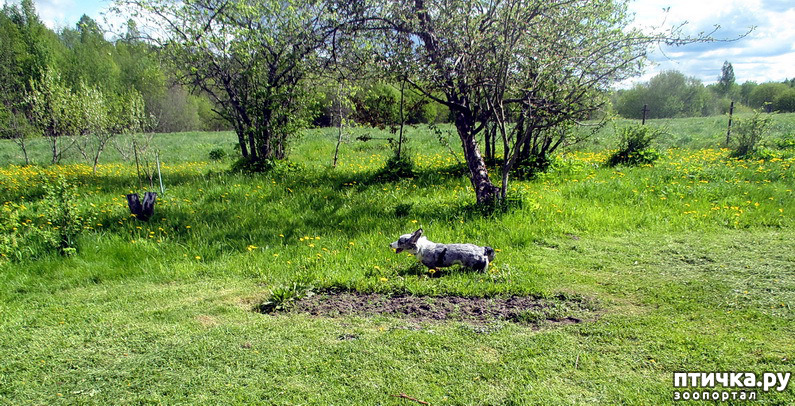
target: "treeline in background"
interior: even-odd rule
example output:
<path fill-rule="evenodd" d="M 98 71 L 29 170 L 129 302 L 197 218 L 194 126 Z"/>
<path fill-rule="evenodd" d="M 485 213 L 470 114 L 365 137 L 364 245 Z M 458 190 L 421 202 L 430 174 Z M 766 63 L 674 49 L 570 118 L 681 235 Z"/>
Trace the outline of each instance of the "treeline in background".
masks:
<path fill-rule="evenodd" d="M 717 83 L 705 86 L 701 81 L 677 71 L 668 71 L 660 73 L 645 83 L 639 84 L 630 89 L 615 91 L 611 96 L 611 103 L 616 113 L 625 118 L 642 118 L 643 108 L 647 106 L 647 118 L 670 118 L 711 116 L 728 113 L 731 103 L 735 103 L 735 112 L 749 112 L 753 110 L 763 110 L 767 112 L 795 112 L 795 78 L 781 82 L 757 83 L 749 80 L 741 84 L 736 83 L 732 65 L 727 60 L 722 67 L 720 79 Z"/>
<path fill-rule="evenodd" d="M 143 99 L 146 114 L 151 120 L 149 130 L 157 132 L 203 131 L 230 130 L 232 126 L 215 113 L 213 103 L 207 95 L 181 85 L 178 79 L 183 72 L 163 61 L 156 47 L 139 39 L 141 35 L 132 20 L 128 23 L 126 32 L 109 41 L 102 27 L 93 19 L 84 15 L 74 27 L 53 31 L 44 25 L 37 14 L 32 0 L 24 0 L 18 5 L 5 5 L 0 13 L 0 125 L 5 129 L 3 138 L 10 138 L 10 127 L 22 128 L 20 121 L 30 120 L 29 108 L 31 103 L 25 96 L 34 90 L 34 84 L 42 81 L 48 71 L 52 72 L 58 84 L 75 93 L 83 86 L 98 90 L 109 96 L 118 97 L 133 90 Z M 375 81 L 355 90 L 351 105 L 345 106 L 346 118 L 364 124 L 382 127 L 398 122 L 399 110 L 400 86 Z M 409 124 L 441 122 L 447 120 L 448 111 L 445 107 L 423 98 L 416 92 L 406 89 L 404 119 Z M 333 125 L 340 107 L 334 104 L 336 85 L 314 86 L 315 92 L 311 101 L 305 105 L 315 127 Z"/>
<path fill-rule="evenodd" d="M 19 4 L 5 5 L 0 13 L 0 138 L 17 138 L 20 132 L 41 132 L 41 125 L 33 126 L 30 122 L 47 115 L 57 117 L 57 111 L 33 111 L 36 91 L 42 97 L 57 90 L 71 94 L 78 100 L 87 100 L 89 93 L 101 96 L 104 105 L 118 104 L 118 108 L 107 113 L 116 115 L 133 100 L 141 99 L 146 131 L 163 132 L 232 130 L 232 125 L 218 115 L 213 101 L 205 93 L 180 84 L 181 67 L 166 63 L 158 48 L 142 40 L 135 23 L 130 20 L 125 31 L 108 40 L 105 30 L 93 19 L 84 15 L 74 27 L 51 30 L 41 22 L 32 0 L 24 0 Z M 736 82 L 731 64 L 725 62 L 718 84 L 706 85 L 675 70 L 664 72 L 630 89 L 613 91 L 610 98 L 612 110 L 624 118 L 641 118 L 644 105 L 648 108 L 648 118 L 661 118 L 706 116 L 726 113 L 734 100 L 736 113 L 759 109 L 784 112 L 795 111 L 795 79 L 777 83 Z M 403 93 L 404 107 L 402 121 L 400 117 L 401 85 L 374 80 L 345 91 L 351 95 L 347 104 L 341 105 L 337 96 L 340 86 L 332 79 L 326 80 L 315 78 L 309 100 L 304 106 L 311 125 L 318 127 L 335 125 L 342 117 L 349 122 L 383 128 L 392 126 L 401 121 L 410 124 L 450 122 L 449 109 L 407 88 Z M 134 126 L 117 124 L 115 130 Z"/>

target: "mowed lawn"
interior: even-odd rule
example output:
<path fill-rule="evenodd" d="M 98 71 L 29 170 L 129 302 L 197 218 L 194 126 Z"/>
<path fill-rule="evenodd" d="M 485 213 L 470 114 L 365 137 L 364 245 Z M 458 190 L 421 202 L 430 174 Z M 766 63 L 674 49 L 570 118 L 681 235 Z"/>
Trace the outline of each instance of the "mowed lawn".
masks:
<path fill-rule="evenodd" d="M 0 140 L 0 199 L 4 228 L 0 266 L 0 404 L 418 404 L 400 394 L 433 404 L 497 405 L 514 404 L 673 404 L 673 372 L 792 372 L 795 353 L 795 173 L 793 151 L 773 148 L 769 160 L 730 160 L 718 143 L 724 136 L 718 116 L 696 131 L 695 119 L 670 120 L 671 139 L 661 141 L 665 156 L 653 166 L 608 168 L 603 164 L 616 141 L 603 133 L 590 144 L 563 153 L 553 170 L 531 181 L 512 181 L 511 195 L 519 201 L 505 212 L 485 216 L 471 206 L 475 196 L 455 157 L 427 129 L 409 129 L 409 150 L 419 166 L 416 178 L 390 182 L 373 178 L 390 153 L 383 140 L 355 141 L 356 135 L 388 136 L 375 130 L 356 129 L 342 146 L 339 166 L 330 169 L 336 131 L 310 130 L 292 146 L 291 161 L 265 176 L 228 173 L 231 160 L 210 161 L 207 153 L 219 147 L 233 154 L 231 133 L 157 134 L 166 189 L 148 223 L 131 219 L 124 194 L 142 191 L 134 164 L 121 162 L 112 150 L 96 175 L 75 159 L 58 166 L 18 166 L 21 156 L 10 141 Z M 266 314 L 255 311 L 270 293 L 299 285 L 314 292 L 351 291 L 428 296 L 505 297 L 520 295 L 558 302 L 557 313 L 576 315 L 580 323 L 557 323 L 550 320 L 471 322 L 456 320 L 438 322 L 386 315 L 321 317 L 293 312 Z M 440 275 L 425 272 L 412 257 L 389 250 L 389 242 L 422 226 L 431 241 L 487 244 L 498 250 L 493 266 L 485 274 L 455 268 Z M 38 245 L 10 247 L 10 236 L 32 235 L 29 229 L 49 230 L 45 189 L 59 174 L 78 189 L 73 198 L 84 227 L 76 242 L 77 253 L 68 257 Z M 795 404 L 795 383 L 782 392 L 756 390 L 757 404 Z M 791 136 L 793 115 L 784 115 L 771 142 Z M 46 162 L 46 144 L 33 144 L 36 162 Z"/>

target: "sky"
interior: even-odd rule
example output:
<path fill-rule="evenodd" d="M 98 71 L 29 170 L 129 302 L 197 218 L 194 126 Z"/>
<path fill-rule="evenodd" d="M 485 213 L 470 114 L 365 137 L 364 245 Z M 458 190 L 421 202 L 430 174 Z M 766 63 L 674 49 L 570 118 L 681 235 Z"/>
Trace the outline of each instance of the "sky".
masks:
<path fill-rule="evenodd" d="M 706 84 L 718 81 L 724 61 L 731 62 L 738 84 L 746 81 L 767 82 L 795 78 L 795 1 L 791 0 L 639 0 L 630 4 L 630 11 L 635 14 L 635 25 L 641 28 L 658 26 L 667 21 L 666 26 L 676 23 L 688 22 L 684 27 L 687 33 L 711 32 L 717 24 L 721 27 L 713 36 L 720 39 L 734 39 L 743 35 L 752 27 L 756 27 L 751 33 L 736 41 L 694 44 L 680 47 L 664 47 L 650 53 L 650 59 L 655 63 L 643 76 L 629 80 L 628 84 L 646 81 L 657 73 L 667 70 L 676 70 L 700 80 Z M 667 13 L 662 10 L 671 7 Z"/>
<path fill-rule="evenodd" d="M 719 78 L 724 61 L 731 62 L 738 84 L 746 81 L 767 82 L 795 78 L 795 0 L 637 0 L 628 5 L 635 18 L 634 26 L 646 29 L 688 22 L 684 27 L 686 33 L 711 32 L 717 24 L 721 27 L 713 36 L 722 39 L 735 39 L 747 32 L 751 27 L 756 27 L 749 35 L 735 41 L 694 44 L 680 47 L 665 47 L 653 51 L 649 56 L 652 63 L 643 75 L 621 83 L 617 87 L 628 87 L 635 83 L 644 82 L 662 71 L 675 70 L 696 78 L 707 84 L 716 82 Z M 51 28 L 72 27 L 84 13 L 102 23 L 102 12 L 109 7 L 111 0 L 34 0 L 40 18 Z"/>

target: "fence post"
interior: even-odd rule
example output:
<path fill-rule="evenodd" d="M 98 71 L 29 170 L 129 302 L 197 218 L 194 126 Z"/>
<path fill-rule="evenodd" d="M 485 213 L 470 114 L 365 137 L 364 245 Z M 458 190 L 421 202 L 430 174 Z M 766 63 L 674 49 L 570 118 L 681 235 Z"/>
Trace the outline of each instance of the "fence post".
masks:
<path fill-rule="evenodd" d="M 644 104 L 644 106 L 642 110 L 642 125 L 645 125 L 646 117 L 647 119 L 647 114 L 650 110 L 648 109 L 647 104 Z"/>
<path fill-rule="evenodd" d="M 734 101 L 732 101 L 730 105 L 729 117 L 727 133 L 726 140 L 726 145 L 727 149 L 729 147 L 730 139 L 732 124 L 733 113 L 734 105 Z"/>
<path fill-rule="evenodd" d="M 160 162 L 159 157 L 159 151 L 156 151 L 156 158 L 158 174 L 161 195 L 164 196 L 164 188 L 162 178 Z"/>

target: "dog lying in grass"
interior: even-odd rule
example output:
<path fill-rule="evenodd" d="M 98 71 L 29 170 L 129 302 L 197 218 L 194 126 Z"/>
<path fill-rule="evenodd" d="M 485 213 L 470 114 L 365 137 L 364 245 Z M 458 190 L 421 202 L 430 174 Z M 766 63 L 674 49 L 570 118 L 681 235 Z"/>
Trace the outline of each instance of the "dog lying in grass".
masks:
<path fill-rule="evenodd" d="M 395 249 L 397 254 L 406 251 L 414 255 L 422 264 L 431 269 L 449 267 L 458 264 L 482 272 L 486 270 L 494 257 L 495 251 L 490 247 L 483 247 L 473 244 L 445 244 L 435 243 L 422 236 L 424 230 L 420 229 L 411 234 L 404 234 L 396 241 L 390 244 L 390 247 Z"/>

